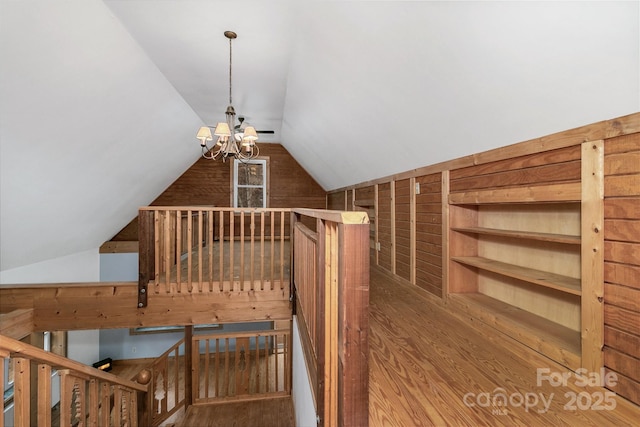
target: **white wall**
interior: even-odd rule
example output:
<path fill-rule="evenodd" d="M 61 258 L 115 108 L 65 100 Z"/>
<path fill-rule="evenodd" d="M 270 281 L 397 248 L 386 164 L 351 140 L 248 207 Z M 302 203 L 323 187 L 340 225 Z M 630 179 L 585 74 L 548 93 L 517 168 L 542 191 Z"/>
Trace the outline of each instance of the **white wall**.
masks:
<path fill-rule="evenodd" d="M 17 284 L 58 283 L 87 282 L 99 282 L 99 265 L 100 261 L 98 248 L 93 249 L 24 266 L 2 271 L 0 271 L 0 285 Z"/>
<path fill-rule="evenodd" d="M 295 413 L 296 422 L 296 426 L 301 427 L 314 427 L 317 425 L 316 420 L 316 410 L 314 402 L 307 368 L 302 347 L 297 319 L 297 316 L 294 316 L 292 337 L 293 335 L 292 374 L 292 395 Z"/>
<path fill-rule="evenodd" d="M 365 1 L 306 2 L 300 13 L 289 72 L 282 133 L 284 146 L 311 175 L 327 190 L 374 179 L 608 119 L 640 111 L 640 26 L 638 1 Z"/>
<path fill-rule="evenodd" d="M 0 182 L 0 270 L 4 271 L 97 248 L 114 235 L 136 215 L 138 207 L 150 203 L 200 156 L 193 133 L 203 123 L 101 0 L 32 1 L 0 1 Z"/>

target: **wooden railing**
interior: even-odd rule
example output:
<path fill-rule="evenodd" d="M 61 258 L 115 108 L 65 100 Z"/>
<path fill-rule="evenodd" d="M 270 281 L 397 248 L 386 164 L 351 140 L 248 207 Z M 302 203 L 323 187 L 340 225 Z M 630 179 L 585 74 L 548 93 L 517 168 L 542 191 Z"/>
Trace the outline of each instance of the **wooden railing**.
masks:
<path fill-rule="evenodd" d="M 261 209 L 194 207 L 152 207 L 142 207 L 139 212 L 139 307 L 147 307 L 147 292 L 172 294 L 187 293 L 216 293 L 232 291 L 259 291 L 289 288 L 290 251 L 289 246 L 289 225 L 290 209 Z"/>
<path fill-rule="evenodd" d="M 110 374 L 10 338 L 0 335 L 0 396 L 4 395 L 4 377 L 6 357 L 13 364 L 14 380 L 14 415 L 13 426 L 24 427 L 36 425 L 46 427 L 53 425 L 68 426 L 138 426 L 138 413 L 144 411 L 143 405 L 145 400 L 146 386 L 120 378 Z M 60 413 L 59 420 L 52 420 L 52 374 L 56 371 L 60 378 Z M 4 400 L 0 400 L 0 413 L 4 413 Z M 0 420 L 0 427 L 4 427 L 4 416 Z"/>
<path fill-rule="evenodd" d="M 185 339 L 183 338 L 175 344 L 168 350 L 155 360 L 152 365 L 148 368 L 150 372 L 150 380 L 148 394 L 148 420 L 147 424 L 151 426 L 158 426 L 184 406 L 187 401 L 185 391 L 187 388 L 188 379 L 191 374 L 191 369 L 185 365 Z"/>
<path fill-rule="evenodd" d="M 369 290 L 369 221 L 366 213 L 294 209 L 292 218 L 294 255 L 292 270 L 295 305 L 303 349 L 319 419 L 319 425 L 330 426 L 368 426 L 368 312 Z M 316 220 L 311 228 L 301 222 L 309 223 L 309 218 Z"/>
<path fill-rule="evenodd" d="M 291 390 L 291 377 L 290 328 L 283 329 L 227 334 L 193 335 L 193 392 L 194 403 L 208 403 L 229 400 L 244 400 L 289 395 Z"/>

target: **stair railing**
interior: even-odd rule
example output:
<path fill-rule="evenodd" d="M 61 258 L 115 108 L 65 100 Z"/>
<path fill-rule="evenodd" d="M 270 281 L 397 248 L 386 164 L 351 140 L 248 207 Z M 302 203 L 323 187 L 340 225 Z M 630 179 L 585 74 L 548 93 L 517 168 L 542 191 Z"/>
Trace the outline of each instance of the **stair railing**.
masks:
<path fill-rule="evenodd" d="M 146 386 L 116 376 L 5 336 L 0 334 L 0 396 L 4 396 L 4 376 L 6 359 L 13 363 L 14 381 L 14 415 L 13 426 L 18 427 L 26 427 L 34 425 L 48 427 L 52 425 L 75 426 L 124 426 L 137 427 L 139 423 L 139 413 L 144 412 Z M 60 377 L 60 416 L 59 423 L 52 420 L 52 374 L 55 370 Z M 4 414 L 4 402 L 0 400 L 0 409 Z M 0 420 L 0 427 L 4 427 L 4 416 Z"/>

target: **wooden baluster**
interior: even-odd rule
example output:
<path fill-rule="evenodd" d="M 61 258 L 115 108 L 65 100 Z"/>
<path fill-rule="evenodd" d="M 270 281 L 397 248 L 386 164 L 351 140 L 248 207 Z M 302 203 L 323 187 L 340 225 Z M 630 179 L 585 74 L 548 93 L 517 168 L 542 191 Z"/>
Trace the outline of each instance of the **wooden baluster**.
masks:
<path fill-rule="evenodd" d="M 254 257 L 255 235 L 255 211 L 251 211 L 250 216 L 250 290 L 254 290 Z"/>
<path fill-rule="evenodd" d="M 214 362 L 215 366 L 214 367 L 214 380 L 215 390 L 214 397 L 218 397 L 220 392 L 219 369 L 219 365 L 220 361 L 219 356 L 220 351 L 219 340 L 217 337 L 215 340 L 215 349 L 216 347 Z"/>
<path fill-rule="evenodd" d="M 245 248 L 244 250 L 245 242 L 245 212 L 240 212 L 240 238 L 239 236 L 240 244 L 240 253 L 239 276 L 239 290 L 244 292 L 245 286 L 244 280 L 245 276 Z"/>
<path fill-rule="evenodd" d="M 184 385 L 184 381 L 186 381 L 186 377 L 183 381 L 183 384 L 180 383 L 180 358 L 179 354 L 180 346 L 177 346 L 174 351 L 174 367 L 175 365 L 174 374 L 174 401 L 177 405 L 179 401 L 179 392 L 181 389 L 185 389 Z"/>
<path fill-rule="evenodd" d="M 232 211 L 230 211 L 229 222 L 229 272 L 230 290 L 236 290 L 234 275 L 234 244 L 235 226 L 234 222 L 235 218 L 235 213 Z"/>
<path fill-rule="evenodd" d="M 192 211 L 187 209 L 187 243 L 186 247 L 187 253 L 187 284 L 188 292 L 192 292 L 193 288 L 192 277 L 193 262 L 192 258 L 193 240 L 192 242 L 193 234 L 193 226 Z"/>
<path fill-rule="evenodd" d="M 182 249 L 182 232 L 182 211 L 178 210 L 176 213 L 176 289 L 177 293 L 181 293 L 182 289 Z"/>
<path fill-rule="evenodd" d="M 171 243 L 171 223 L 172 213 L 169 211 L 165 211 L 163 217 L 164 240 L 163 253 L 163 267 L 165 275 L 164 282 L 165 290 L 166 294 L 170 292 L 171 275 L 171 267 L 172 263 L 171 258 L 171 247 L 173 246 Z"/>
<path fill-rule="evenodd" d="M 100 396 L 100 425 L 105 426 L 110 425 L 111 401 L 110 402 L 111 390 L 112 386 L 106 382 L 102 382 L 100 387 L 101 391 Z"/>
<path fill-rule="evenodd" d="M 265 378 L 265 392 L 268 393 L 270 389 L 269 385 L 270 383 L 270 377 L 269 373 L 270 363 L 270 358 L 269 339 L 268 335 L 265 335 L 265 344 L 264 342 L 265 354 L 266 367 Z"/>
<path fill-rule="evenodd" d="M 280 289 L 284 289 L 284 261 L 285 239 L 285 212 L 281 210 L 280 215 Z"/>
<path fill-rule="evenodd" d="M 13 359 L 14 367 L 14 422 L 16 427 L 26 427 L 30 426 L 30 410 L 31 380 L 30 361 L 24 358 L 16 357 Z"/>
<path fill-rule="evenodd" d="M 204 366 L 204 397 L 206 400 L 209 396 L 209 383 L 210 361 L 210 340 L 205 338 L 205 343 Z M 199 348 L 199 341 L 196 346 L 196 348 Z"/>
<path fill-rule="evenodd" d="M 129 409 L 129 418 L 131 427 L 138 427 L 138 397 L 136 392 L 132 390 L 129 394 L 129 402 L 130 400 Z"/>
<path fill-rule="evenodd" d="M 260 290 L 264 290 L 264 276 L 265 272 L 264 268 L 265 254 L 265 248 L 264 244 L 265 242 L 265 211 L 261 211 L 260 220 Z"/>
<path fill-rule="evenodd" d="M 224 222 L 225 224 L 224 215 L 224 211 L 221 210 L 219 213 L 219 237 L 218 241 L 219 247 L 219 291 L 223 292 L 224 288 L 224 228 Z"/>
<path fill-rule="evenodd" d="M 275 269 L 275 258 L 276 260 L 275 251 L 275 212 L 271 212 L 271 236 L 270 234 L 271 240 L 270 265 L 270 289 L 272 290 L 274 289 Z"/>
<path fill-rule="evenodd" d="M 203 230 L 203 211 L 198 209 L 198 246 L 197 244 L 198 252 L 198 292 L 203 292 L 203 237 L 204 239 Z"/>
<path fill-rule="evenodd" d="M 209 288 L 209 292 L 213 292 L 213 282 L 214 278 L 213 261 L 214 235 L 214 212 L 209 210 L 207 214 L 208 226 L 207 238 L 208 254 L 208 266 Z"/>
<path fill-rule="evenodd" d="M 154 212 L 154 265 L 155 269 L 154 276 L 155 293 L 159 293 L 160 266 L 161 264 L 161 248 L 160 241 L 161 243 L 160 226 L 160 211 L 156 210 Z"/>
<path fill-rule="evenodd" d="M 225 365 L 223 373 L 224 377 L 224 385 L 223 390 L 224 394 L 220 397 L 226 397 L 230 395 L 230 383 L 229 378 L 230 374 L 229 363 L 229 338 L 225 338 L 224 353 L 225 351 Z"/>
<path fill-rule="evenodd" d="M 38 364 L 38 393 L 37 422 L 38 426 L 46 427 L 50 427 L 52 422 L 51 415 L 51 409 L 52 405 L 51 398 L 51 366 L 46 364 Z"/>
<path fill-rule="evenodd" d="M 113 392 L 113 396 L 114 396 L 113 400 L 114 404 L 112 413 L 113 415 L 113 425 L 118 426 L 122 426 L 122 391 L 119 386 L 115 386 Z"/>

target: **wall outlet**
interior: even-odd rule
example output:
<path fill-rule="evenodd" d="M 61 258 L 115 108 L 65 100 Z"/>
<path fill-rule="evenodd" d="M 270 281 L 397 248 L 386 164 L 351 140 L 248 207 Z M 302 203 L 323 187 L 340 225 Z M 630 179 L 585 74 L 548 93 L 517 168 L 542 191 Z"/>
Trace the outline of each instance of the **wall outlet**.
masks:
<path fill-rule="evenodd" d="M 416 195 L 420 194 L 420 183 L 415 183 L 415 193 Z"/>
<path fill-rule="evenodd" d="M 136 353 L 137 349 L 134 345 L 132 348 L 132 353 Z"/>

